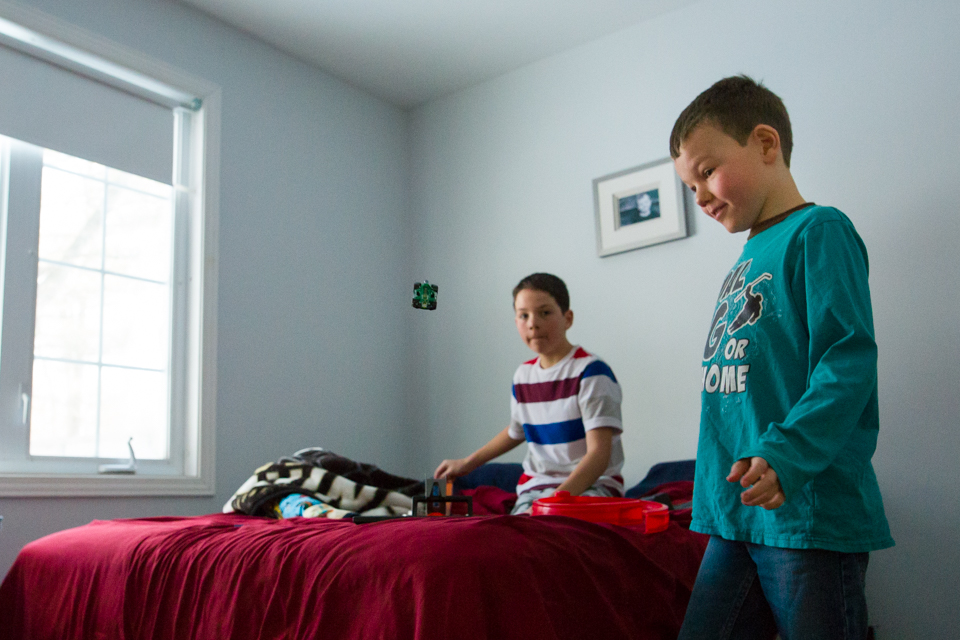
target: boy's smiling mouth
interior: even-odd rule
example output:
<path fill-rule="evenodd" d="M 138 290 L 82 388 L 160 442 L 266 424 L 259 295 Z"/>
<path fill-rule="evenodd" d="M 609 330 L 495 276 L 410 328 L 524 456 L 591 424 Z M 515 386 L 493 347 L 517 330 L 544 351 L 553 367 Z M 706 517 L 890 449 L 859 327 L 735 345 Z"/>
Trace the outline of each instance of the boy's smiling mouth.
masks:
<path fill-rule="evenodd" d="M 709 209 L 705 209 L 706 214 L 717 221 L 720 215 L 726 208 L 726 204 L 721 204 Z"/>

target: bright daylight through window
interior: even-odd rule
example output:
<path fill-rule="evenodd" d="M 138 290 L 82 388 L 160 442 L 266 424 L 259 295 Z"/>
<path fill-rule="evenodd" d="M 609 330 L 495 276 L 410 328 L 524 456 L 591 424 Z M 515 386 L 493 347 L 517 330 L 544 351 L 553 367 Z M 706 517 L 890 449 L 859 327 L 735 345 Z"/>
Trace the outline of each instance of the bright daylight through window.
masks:
<path fill-rule="evenodd" d="M 128 438 L 132 438 L 139 459 L 162 459 L 168 457 L 167 419 L 172 213 L 172 187 L 48 150 L 43 152 L 35 328 L 29 454 L 35 456 L 126 458 Z"/>

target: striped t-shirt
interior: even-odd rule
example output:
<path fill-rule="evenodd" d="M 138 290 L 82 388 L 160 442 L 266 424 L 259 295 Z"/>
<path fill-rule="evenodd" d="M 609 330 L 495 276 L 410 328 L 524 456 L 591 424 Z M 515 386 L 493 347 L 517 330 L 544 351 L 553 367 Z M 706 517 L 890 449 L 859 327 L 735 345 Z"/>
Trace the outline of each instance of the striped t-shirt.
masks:
<path fill-rule="evenodd" d="M 529 446 L 523 464 L 524 472 L 517 486 L 517 494 L 533 489 L 559 486 L 571 473 L 586 453 L 586 431 L 600 427 L 614 428 L 609 466 L 595 484 L 607 487 L 617 495 L 623 495 L 624 487 L 621 474 L 624 458 L 620 435 L 622 431 L 621 408 L 621 389 L 610 367 L 603 361 L 578 346 L 559 362 L 546 370 L 540 367 L 539 358 L 523 363 L 514 374 L 509 435 L 516 440 L 525 439 Z"/>

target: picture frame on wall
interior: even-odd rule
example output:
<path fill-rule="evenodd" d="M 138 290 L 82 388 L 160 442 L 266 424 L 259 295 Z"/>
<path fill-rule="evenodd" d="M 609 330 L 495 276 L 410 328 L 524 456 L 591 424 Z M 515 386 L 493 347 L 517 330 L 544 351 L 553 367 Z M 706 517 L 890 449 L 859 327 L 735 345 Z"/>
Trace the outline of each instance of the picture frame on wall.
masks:
<path fill-rule="evenodd" d="M 687 230 L 682 183 L 675 171 L 672 159 L 666 158 L 598 178 L 593 180 L 596 219 L 598 256 L 603 257 L 686 237 Z"/>

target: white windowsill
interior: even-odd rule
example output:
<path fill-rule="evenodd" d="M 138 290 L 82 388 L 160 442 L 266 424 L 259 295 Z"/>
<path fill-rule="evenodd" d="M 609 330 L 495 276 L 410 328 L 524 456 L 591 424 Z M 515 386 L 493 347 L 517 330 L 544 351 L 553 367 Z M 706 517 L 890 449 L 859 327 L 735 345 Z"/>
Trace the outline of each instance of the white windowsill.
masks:
<path fill-rule="evenodd" d="M 0 497 L 77 497 L 152 496 L 211 496 L 215 494 L 215 488 L 212 479 L 192 477 L 118 475 L 97 474 L 93 475 L 14 475 L 0 474 Z"/>

